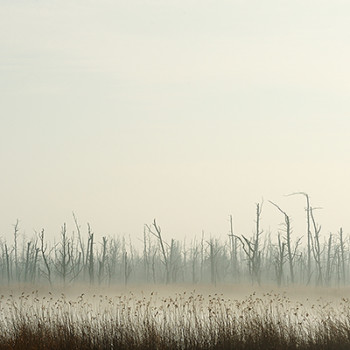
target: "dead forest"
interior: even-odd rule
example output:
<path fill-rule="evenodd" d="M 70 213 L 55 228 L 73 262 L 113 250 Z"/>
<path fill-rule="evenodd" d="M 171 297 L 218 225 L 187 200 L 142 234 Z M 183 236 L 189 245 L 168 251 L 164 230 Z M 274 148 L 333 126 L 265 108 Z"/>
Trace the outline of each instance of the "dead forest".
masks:
<path fill-rule="evenodd" d="M 342 228 L 333 233 L 321 233 L 321 227 L 316 218 L 308 194 L 301 192 L 292 194 L 303 196 L 305 200 L 305 231 L 302 237 L 294 234 L 290 216 L 277 203 L 270 201 L 263 204 L 273 206 L 276 210 L 276 215 L 280 215 L 282 224 L 280 229 L 274 233 L 275 240 L 271 240 L 271 233 L 264 232 L 261 228 L 262 203 L 257 203 L 255 209 L 255 228 L 251 235 L 234 234 L 231 215 L 226 239 L 217 239 L 203 234 L 185 242 L 174 239 L 168 241 L 164 240 L 160 224 L 154 219 L 152 223 L 144 225 L 143 238 L 143 249 L 136 248 L 128 237 L 104 237 L 100 240 L 96 240 L 92 227 L 88 224 L 82 226 L 73 212 L 74 226 L 69 228 L 63 223 L 56 241 L 51 242 L 46 239 L 45 229 L 35 233 L 30 240 L 21 236 L 19 220 L 13 225 L 12 240 L 0 240 L 0 283 L 4 285 L 13 283 L 46 284 L 61 284 L 88 283 L 97 285 L 132 284 L 138 283 L 157 284 L 187 283 L 194 284 L 200 283 L 209 284 L 250 282 L 254 284 L 274 284 L 281 286 L 292 284 L 326 286 L 342 286 L 350 283 L 350 236 L 344 234 Z"/>

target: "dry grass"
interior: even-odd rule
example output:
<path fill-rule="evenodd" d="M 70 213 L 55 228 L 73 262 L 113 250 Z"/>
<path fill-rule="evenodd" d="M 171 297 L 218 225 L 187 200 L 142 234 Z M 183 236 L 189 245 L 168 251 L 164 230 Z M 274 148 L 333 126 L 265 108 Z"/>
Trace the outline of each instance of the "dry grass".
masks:
<path fill-rule="evenodd" d="M 321 297 L 311 299 L 303 298 L 297 301 L 283 293 L 268 292 L 252 294 L 245 298 L 231 299 L 222 294 L 214 293 L 209 294 L 199 293 L 194 290 L 167 294 L 148 292 L 136 294 L 132 292 L 115 295 L 99 294 L 71 296 L 53 294 L 49 292 L 43 294 L 37 291 L 5 295 L 0 296 L 0 349 L 188 349 L 325 349 L 350 349 L 350 303 L 348 299 L 340 298 L 328 301 Z"/>

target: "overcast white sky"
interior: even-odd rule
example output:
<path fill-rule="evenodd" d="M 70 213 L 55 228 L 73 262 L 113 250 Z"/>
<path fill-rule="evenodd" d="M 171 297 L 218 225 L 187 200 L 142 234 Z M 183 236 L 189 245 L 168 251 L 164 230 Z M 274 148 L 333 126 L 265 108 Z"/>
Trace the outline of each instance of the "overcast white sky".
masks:
<path fill-rule="evenodd" d="M 349 233 L 350 155 L 350 1 L 319 1 L 299 0 L 163 1 L 66 1 L 12 1 L 0 0 L 0 235 L 8 238 L 17 217 L 26 236 L 45 226 L 50 237 L 56 236 L 65 220 L 73 231 L 71 212 L 75 212 L 83 225 L 89 220 L 97 235 L 130 234 L 134 240 L 142 236 L 143 224 L 157 219 L 167 237 L 189 238 L 203 231 L 222 238 L 229 230 L 228 215 L 234 215 L 236 232 L 249 235 L 254 227 L 255 203 L 265 198 L 262 227 L 275 233 L 282 216 L 266 202 L 270 199 L 281 205 L 294 219 L 296 235 L 302 235 L 304 228 L 304 198 L 287 198 L 282 195 L 297 191 L 309 192 L 313 205 L 324 207 L 317 215 L 325 233 L 336 232 L 341 225 Z"/>

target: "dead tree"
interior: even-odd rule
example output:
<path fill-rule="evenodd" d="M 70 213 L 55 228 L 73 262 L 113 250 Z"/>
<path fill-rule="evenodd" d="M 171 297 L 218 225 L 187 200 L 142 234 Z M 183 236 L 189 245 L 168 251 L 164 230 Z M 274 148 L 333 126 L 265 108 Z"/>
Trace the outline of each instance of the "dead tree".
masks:
<path fill-rule="evenodd" d="M 90 224 L 88 224 L 88 240 L 89 252 L 88 257 L 89 261 L 88 266 L 89 274 L 89 278 L 90 284 L 93 284 L 94 282 L 94 255 L 93 251 L 94 239 L 94 233 L 92 232 Z"/>
<path fill-rule="evenodd" d="M 107 257 L 107 264 L 108 278 L 108 282 L 109 286 L 114 280 L 115 282 L 115 277 L 117 273 L 117 267 L 119 264 L 119 260 L 121 248 L 120 240 L 118 239 L 110 239 L 109 242 L 109 247 Z"/>
<path fill-rule="evenodd" d="M 184 239 L 183 248 L 182 247 L 182 252 L 179 253 L 179 258 L 181 266 L 181 278 L 182 282 L 185 282 L 187 275 L 187 266 L 189 265 L 188 258 L 187 259 L 189 250 L 186 247 L 186 239 Z M 176 277 L 176 270 L 175 272 L 175 279 Z M 181 259 L 181 253 L 182 255 L 182 262 Z"/>
<path fill-rule="evenodd" d="M 260 286 L 261 282 L 261 257 L 260 242 L 260 238 L 263 232 L 260 228 L 260 224 L 262 208 L 262 204 L 256 203 L 256 226 L 253 238 L 251 239 L 246 238 L 243 234 L 241 237 L 234 235 L 240 242 L 243 249 L 248 259 L 248 264 L 249 272 L 252 278 L 252 282 L 256 281 Z"/>
<path fill-rule="evenodd" d="M 8 285 L 9 285 L 11 280 L 10 269 L 10 260 L 8 250 L 7 244 L 5 242 L 5 249 L 6 265 L 7 277 Z"/>
<path fill-rule="evenodd" d="M 186 259 L 187 259 L 186 255 L 185 242 L 184 245 L 184 249 L 182 254 L 182 250 L 181 243 L 178 241 L 173 240 L 175 239 L 171 239 L 171 243 L 169 249 L 168 259 L 169 265 L 169 271 L 170 275 L 169 282 L 174 283 L 178 282 L 178 277 L 181 272 L 183 273 L 183 267 L 182 263 L 186 264 Z"/>
<path fill-rule="evenodd" d="M 42 229 L 40 235 L 39 233 L 40 245 L 40 249 L 42 257 L 46 271 L 45 270 L 44 274 L 48 280 L 50 285 L 52 285 L 51 274 L 51 269 L 49 264 L 48 257 L 46 254 L 47 246 L 44 242 L 44 229 Z"/>
<path fill-rule="evenodd" d="M 311 223 L 311 218 L 310 214 L 311 210 L 310 203 L 310 199 L 307 193 L 303 192 L 296 192 L 289 195 L 287 196 L 297 195 L 301 195 L 305 196 L 306 202 L 306 209 L 307 218 L 306 216 L 307 230 L 307 283 L 309 283 L 311 279 L 312 273 L 312 265 L 311 261 L 312 249 L 312 244 Z"/>
<path fill-rule="evenodd" d="M 30 280 L 34 284 L 36 273 L 39 248 L 37 246 L 37 241 L 35 238 L 35 240 L 27 242 L 27 246 L 26 253 L 24 271 L 24 282 L 28 282 Z"/>
<path fill-rule="evenodd" d="M 322 265 L 321 256 L 323 251 L 321 248 L 319 238 L 320 240 L 320 236 L 321 226 L 316 224 L 315 217 L 314 219 L 313 210 L 317 208 L 314 208 L 310 207 L 310 216 L 312 221 L 314 232 L 314 236 L 311 241 L 312 243 L 312 250 L 316 265 L 317 269 L 317 275 L 316 284 L 318 285 L 322 285 L 323 283 L 323 276 Z"/>
<path fill-rule="evenodd" d="M 61 231 L 61 242 L 54 247 L 55 258 L 54 263 L 55 268 L 57 273 L 61 278 L 64 285 L 68 282 L 70 283 L 75 280 L 81 271 L 82 268 L 79 268 L 81 255 L 76 256 L 74 246 L 74 238 L 68 238 L 67 233 L 66 224 L 63 224 Z M 61 248 L 56 249 L 57 245 Z"/>
<path fill-rule="evenodd" d="M 128 282 L 132 269 L 132 268 L 129 262 L 128 256 L 126 250 L 123 255 L 124 269 L 124 283 L 126 287 L 128 283 Z"/>
<path fill-rule="evenodd" d="M 156 220 L 155 218 L 152 225 L 153 226 L 156 232 L 153 232 L 151 228 L 148 225 L 149 232 L 153 234 L 158 240 L 160 245 L 163 258 L 163 263 L 165 267 L 166 273 L 166 284 L 168 284 L 170 279 L 170 269 L 168 255 L 165 249 L 165 243 L 162 238 L 160 226 L 157 225 Z"/>
<path fill-rule="evenodd" d="M 152 255 L 152 279 L 154 284 L 158 283 L 155 281 L 157 281 L 156 276 L 155 259 L 156 259 L 157 249 L 155 249 Z"/>
<path fill-rule="evenodd" d="M 209 257 L 210 261 L 210 269 L 211 283 L 216 286 L 217 282 L 218 274 L 217 263 L 217 256 L 219 253 L 221 249 L 222 248 L 218 246 L 218 244 L 217 240 L 211 239 L 210 240 L 208 243 L 210 249 L 210 253 Z"/>
<path fill-rule="evenodd" d="M 269 201 L 272 205 L 276 207 L 284 216 L 284 220 L 285 231 L 286 235 L 285 238 L 287 249 L 287 253 L 289 264 L 291 283 L 295 283 L 294 266 L 294 259 L 296 255 L 297 249 L 300 243 L 301 238 L 298 239 L 294 247 L 294 249 L 292 248 L 291 237 L 292 230 L 290 220 L 290 218 L 285 211 L 282 210 L 278 205 L 271 201 Z"/>
<path fill-rule="evenodd" d="M 281 235 L 282 234 L 278 233 L 278 244 L 277 248 L 278 248 L 277 252 L 275 255 L 275 265 L 277 281 L 278 286 L 281 286 L 282 282 L 283 271 L 283 267 L 285 262 L 286 256 L 285 249 L 286 243 L 281 241 Z"/>
<path fill-rule="evenodd" d="M 199 253 L 198 248 L 198 247 L 195 241 L 194 242 L 192 245 L 191 253 L 190 256 L 191 266 L 192 284 L 196 284 L 198 280 L 197 279 L 196 274 L 197 258 Z"/>
<path fill-rule="evenodd" d="M 14 250 L 15 268 L 15 277 L 18 282 L 19 282 L 20 278 L 19 268 L 18 255 L 18 244 L 19 226 L 19 220 L 17 219 L 15 224 L 14 225 Z"/>
<path fill-rule="evenodd" d="M 144 230 L 143 235 L 144 233 L 143 242 L 143 266 L 146 279 L 146 283 L 147 282 L 149 281 L 150 269 L 150 261 L 149 249 L 147 249 L 147 236 L 146 231 L 147 227 L 148 226 L 144 225 Z M 148 234 L 149 236 L 149 231 Z"/>
<path fill-rule="evenodd" d="M 107 239 L 106 237 L 102 237 L 102 251 L 101 256 L 99 260 L 99 264 L 98 279 L 99 284 L 101 284 L 104 278 L 104 274 L 106 258 L 107 246 Z"/>
<path fill-rule="evenodd" d="M 233 218 L 231 214 L 230 217 L 230 231 L 229 235 L 230 243 L 230 255 L 231 269 L 233 274 L 236 279 L 238 275 L 238 267 L 237 248 L 237 239 L 234 234 L 233 225 Z"/>
<path fill-rule="evenodd" d="M 143 267 L 146 269 L 146 279 L 148 283 L 151 278 L 152 278 L 153 283 L 156 284 L 156 257 L 158 252 L 158 248 L 156 246 L 152 245 L 151 237 L 151 233 L 150 229 L 148 225 L 144 225 L 144 261 L 146 265 L 146 266 Z M 147 239 L 146 236 L 146 228 L 147 230 Z"/>
<path fill-rule="evenodd" d="M 69 255 L 70 244 L 69 237 L 68 239 L 67 235 L 66 225 L 65 222 L 61 229 L 61 236 L 60 249 L 56 251 L 55 249 L 56 258 L 56 262 L 55 265 L 57 273 L 60 275 L 64 285 L 66 284 L 67 278 L 70 272 L 70 253 Z"/>
<path fill-rule="evenodd" d="M 27 242 L 26 259 L 25 266 L 24 281 L 27 282 L 27 279 L 29 270 L 30 254 L 30 250 L 31 242 Z"/>
<path fill-rule="evenodd" d="M 200 265 L 200 281 L 203 282 L 204 263 L 204 230 L 202 230 L 201 243 L 201 249 L 200 254 L 201 258 Z"/>
<path fill-rule="evenodd" d="M 74 212 L 72 213 L 73 217 L 77 232 L 78 236 L 78 242 L 79 242 L 81 257 L 82 263 L 85 267 L 85 264 L 87 264 L 87 257 L 85 260 L 85 250 L 83 241 L 81 235 L 81 231 L 80 226 L 78 222 L 77 218 Z"/>
<path fill-rule="evenodd" d="M 30 277 L 31 283 L 33 283 L 34 285 L 36 277 L 39 275 L 40 268 L 38 268 L 38 258 L 40 250 L 37 246 L 37 241 L 35 241 L 33 246 L 32 255 L 32 261 L 30 267 Z"/>
<path fill-rule="evenodd" d="M 342 276 L 342 283 L 345 284 L 345 252 L 344 254 L 345 248 L 343 236 L 343 232 L 342 228 L 340 228 L 339 233 L 339 239 L 340 257 L 340 269 Z"/>
<path fill-rule="evenodd" d="M 332 248 L 332 233 L 329 234 L 327 249 L 327 261 L 325 278 L 326 284 L 329 285 L 331 284 L 331 276 L 332 260 L 331 256 Z"/>

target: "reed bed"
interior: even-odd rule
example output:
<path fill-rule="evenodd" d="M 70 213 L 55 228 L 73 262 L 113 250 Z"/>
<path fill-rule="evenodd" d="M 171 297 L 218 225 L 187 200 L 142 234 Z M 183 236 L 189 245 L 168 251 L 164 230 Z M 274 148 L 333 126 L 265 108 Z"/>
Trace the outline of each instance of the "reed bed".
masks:
<path fill-rule="evenodd" d="M 40 293 L 36 291 L 5 295 L 0 296 L 0 349 L 197 349 L 350 349 L 350 301 L 345 298 L 329 301 L 321 299 L 298 301 L 293 301 L 286 295 L 272 292 L 259 295 L 254 293 L 243 299 L 230 299 L 221 294 L 202 294 L 194 290 L 175 294 L 165 298 L 155 293 L 141 293 L 136 296 L 133 292 L 112 296 L 99 294 L 89 295 L 81 294 L 75 297 L 69 297 L 64 294 Z"/>

